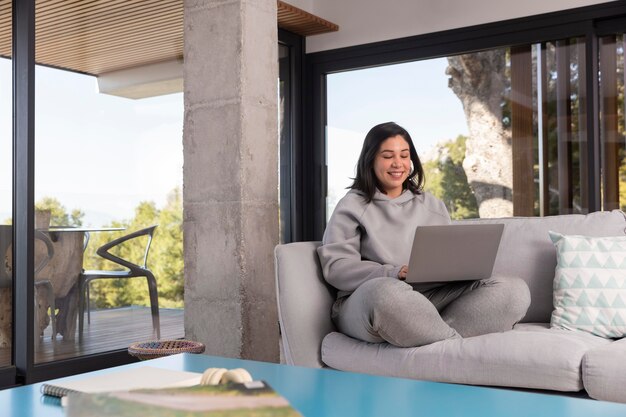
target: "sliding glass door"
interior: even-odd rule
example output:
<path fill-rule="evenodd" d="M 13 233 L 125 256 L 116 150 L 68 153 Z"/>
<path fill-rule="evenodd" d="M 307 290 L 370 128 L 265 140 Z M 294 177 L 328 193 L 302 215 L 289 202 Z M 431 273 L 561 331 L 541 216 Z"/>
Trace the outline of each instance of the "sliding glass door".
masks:
<path fill-rule="evenodd" d="M 182 3 L 174 1 L 150 1 L 142 3 L 82 2 L 36 2 L 36 25 L 34 189 L 35 228 L 52 246 L 53 254 L 44 267 L 39 269 L 38 257 L 46 257 L 44 245 L 35 240 L 35 290 L 37 317 L 35 332 L 35 363 L 45 363 L 114 351 L 125 351 L 131 343 L 144 340 L 180 338 L 184 336 L 182 225 L 182 132 L 183 110 L 182 75 L 182 35 L 174 38 L 168 26 L 182 25 Z M 125 270 L 124 265 L 106 260 L 96 252 L 105 244 L 153 225 L 157 226 L 152 236 L 146 235 L 127 241 L 111 250 L 115 255 L 137 265 L 145 265 L 155 278 L 156 294 L 150 294 L 148 279 L 143 276 L 130 279 L 110 272 L 90 272 L 88 281 L 80 272 Z M 169 76 L 178 77 L 160 85 L 153 80 Z"/>
<path fill-rule="evenodd" d="M 3 254 L 0 281 L 0 388 L 130 362 L 127 348 L 131 342 L 159 338 L 175 339 L 183 337 L 182 171 L 182 4 L 177 1 L 154 1 L 156 7 L 148 7 L 148 2 L 117 4 L 109 2 L 47 2 L 35 0 L 0 0 L 0 209 L 0 248 Z M 118 279 L 122 265 L 107 261 L 96 252 L 103 244 L 152 225 L 157 225 L 151 241 L 145 235 L 116 247 L 113 254 L 149 269 L 156 278 L 157 291 L 149 294 L 146 278 Z M 108 270 L 107 279 L 96 280 L 80 289 L 84 270 Z M 163 36 L 145 36 L 150 31 L 163 31 Z M 142 43 L 136 50 L 137 42 L 158 42 L 154 48 Z M 164 83 L 149 77 L 165 74 Z M 126 70 L 132 65 L 132 72 L 117 73 L 118 67 Z M 132 19 L 140 19 L 142 27 L 133 24 Z M 141 36 L 130 36 L 134 29 Z M 165 62 L 163 53 L 172 59 Z M 79 324 L 84 316 L 82 332 Z"/>
<path fill-rule="evenodd" d="M 0 301 L 0 388 L 131 362 L 126 348 L 133 342 L 151 339 L 175 339 L 184 337 L 182 223 L 182 3 L 176 0 L 135 2 L 49 2 L 34 0 L 0 0 L 0 216 L 0 244 L 12 247 L 4 252 Z M 280 80 L 281 120 L 281 234 L 283 242 L 297 239 L 299 224 L 296 214 L 299 204 L 293 196 L 301 166 L 294 161 L 300 127 L 301 74 L 303 38 L 281 30 Z M 148 245 L 147 266 L 156 277 L 159 321 L 154 322 L 154 304 L 145 278 L 123 279 L 112 278 L 123 266 L 105 260 L 98 251 L 105 244 L 152 225 L 157 225 L 150 242 L 146 235 L 111 250 L 114 255 L 143 266 Z M 20 23 L 16 30 L 20 41 L 11 43 L 11 18 L 16 10 Z M 86 280 L 96 270 L 112 271 L 106 279 Z M 168 25 L 180 29 L 157 36 L 144 36 L 151 31 L 157 32 Z M 132 49 L 136 43 L 157 41 L 156 45 Z M 161 53 L 171 53 L 176 58 L 164 62 Z M 180 37 L 168 42 L 165 37 L 178 33 Z M 156 76 L 166 76 L 166 82 L 159 83 Z M 11 57 L 18 58 L 19 65 L 12 65 Z"/>

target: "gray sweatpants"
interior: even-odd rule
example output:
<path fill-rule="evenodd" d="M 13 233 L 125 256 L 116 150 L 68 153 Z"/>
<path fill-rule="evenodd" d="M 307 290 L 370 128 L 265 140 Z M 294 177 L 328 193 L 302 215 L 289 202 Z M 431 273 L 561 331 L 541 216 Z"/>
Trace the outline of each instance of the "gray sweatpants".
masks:
<path fill-rule="evenodd" d="M 526 283 L 520 278 L 501 278 L 493 277 L 485 280 L 456 282 L 444 285 L 421 292 L 415 291 L 412 286 L 402 281 L 387 277 L 371 279 L 361 285 L 349 296 L 337 300 L 333 306 L 333 319 L 339 331 L 354 338 L 373 343 L 387 342 L 396 346 L 405 347 L 421 346 L 450 338 L 467 337 L 508 330 L 524 316 L 530 304 L 530 293 Z"/>

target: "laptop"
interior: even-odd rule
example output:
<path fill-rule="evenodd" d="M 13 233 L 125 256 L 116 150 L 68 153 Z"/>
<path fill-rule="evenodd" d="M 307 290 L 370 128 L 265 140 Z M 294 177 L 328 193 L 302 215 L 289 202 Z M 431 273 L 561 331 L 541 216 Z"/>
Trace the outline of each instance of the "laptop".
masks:
<path fill-rule="evenodd" d="M 454 224 L 452 225 L 420 226 L 416 228 L 414 239 L 409 262 L 409 269 L 406 282 L 411 283 L 431 283 L 485 279 L 491 277 L 504 226 L 504 224 Z"/>

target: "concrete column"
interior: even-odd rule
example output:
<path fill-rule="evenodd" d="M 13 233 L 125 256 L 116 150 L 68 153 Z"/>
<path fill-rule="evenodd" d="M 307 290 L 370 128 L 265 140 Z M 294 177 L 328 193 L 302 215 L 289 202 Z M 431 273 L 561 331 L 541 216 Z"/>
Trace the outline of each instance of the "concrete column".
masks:
<path fill-rule="evenodd" d="M 278 331 L 274 281 L 273 248 L 279 241 L 278 212 L 277 44 L 277 0 L 184 0 L 184 83 L 185 89 L 184 152 L 184 232 L 185 270 L 185 336 L 205 343 L 209 354 L 278 362 Z"/>

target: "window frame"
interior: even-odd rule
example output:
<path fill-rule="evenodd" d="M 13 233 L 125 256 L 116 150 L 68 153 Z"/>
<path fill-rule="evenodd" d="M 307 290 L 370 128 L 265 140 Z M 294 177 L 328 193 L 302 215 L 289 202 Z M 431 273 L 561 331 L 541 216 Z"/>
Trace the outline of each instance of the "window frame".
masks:
<path fill-rule="evenodd" d="M 586 42 L 586 56 L 598 57 L 598 37 L 616 31 L 626 31 L 626 1 L 619 0 L 613 2 L 538 15 L 391 40 L 307 54 L 305 71 L 307 78 L 305 96 L 307 100 L 305 104 L 310 113 L 309 118 L 305 118 L 304 140 L 309 149 L 303 154 L 304 164 L 307 168 L 301 192 L 305 201 L 303 240 L 321 240 L 325 226 L 326 166 L 325 131 L 327 124 L 327 113 L 326 76 L 333 73 L 442 57 L 494 48 L 517 46 L 573 37 L 584 37 Z M 587 102 L 587 141 L 590 158 L 587 168 L 589 183 L 589 197 L 587 203 L 590 212 L 600 210 L 600 141 L 598 120 L 594 115 L 598 114 L 598 77 L 592 75 L 598 73 L 597 59 L 588 59 L 585 82 L 592 98 Z"/>
<path fill-rule="evenodd" d="M 302 132 L 304 112 L 302 103 L 303 91 L 303 74 L 305 39 L 301 36 L 279 28 L 278 33 L 279 44 L 289 48 L 289 61 L 287 66 L 279 68 L 279 77 L 285 76 L 288 81 L 287 104 L 285 111 L 285 118 L 288 122 L 287 141 L 287 149 L 279 149 L 280 164 L 287 167 L 286 172 L 280 171 L 280 185 L 285 185 L 288 189 L 283 201 L 283 193 L 281 189 L 280 204 L 280 211 L 287 210 L 283 218 L 285 223 L 281 240 L 286 243 L 302 240 L 302 195 L 297 191 L 302 188 L 302 181 L 304 168 L 302 161 Z"/>

